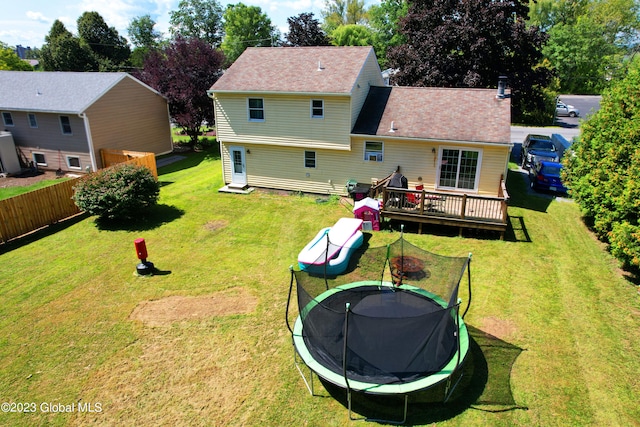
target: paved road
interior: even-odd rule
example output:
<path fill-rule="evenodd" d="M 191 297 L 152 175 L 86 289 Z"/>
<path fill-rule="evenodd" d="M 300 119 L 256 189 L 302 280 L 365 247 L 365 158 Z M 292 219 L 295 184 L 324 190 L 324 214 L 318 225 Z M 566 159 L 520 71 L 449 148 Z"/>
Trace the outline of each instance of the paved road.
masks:
<path fill-rule="evenodd" d="M 513 159 L 519 159 L 521 145 L 528 134 L 538 134 L 551 136 L 554 133 L 560 134 L 570 141 L 580 133 L 579 126 L 580 122 L 586 119 L 592 114 L 599 109 L 599 104 L 602 97 L 599 96 L 567 95 L 563 95 L 559 97 L 563 102 L 577 107 L 581 113 L 580 117 L 576 118 L 562 117 L 558 118 L 555 126 L 541 127 L 511 126 L 511 141 L 514 145 L 512 156 Z"/>

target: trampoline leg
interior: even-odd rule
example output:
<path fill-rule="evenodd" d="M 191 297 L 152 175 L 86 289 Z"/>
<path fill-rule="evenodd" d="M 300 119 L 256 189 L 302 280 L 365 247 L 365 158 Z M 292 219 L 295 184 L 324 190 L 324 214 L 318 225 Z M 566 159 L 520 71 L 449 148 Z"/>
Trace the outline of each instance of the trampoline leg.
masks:
<path fill-rule="evenodd" d="M 305 384 L 305 385 L 312 396 L 315 396 L 314 392 L 313 377 L 313 372 L 310 368 L 306 367 L 309 369 L 310 377 L 308 381 L 305 375 L 300 367 L 300 363 L 298 360 L 298 354 L 294 347 L 294 363 Z"/>
<path fill-rule="evenodd" d="M 451 385 L 452 379 L 452 377 L 449 377 L 445 391 L 445 398 L 443 403 L 447 403 L 449 399 L 453 393 L 464 375 L 464 371 L 460 371 L 460 375 L 453 385 L 454 386 Z"/>
<path fill-rule="evenodd" d="M 403 419 L 401 421 L 381 419 L 366 418 L 366 421 L 399 425 L 405 424 L 407 418 L 408 408 L 408 394 L 405 394 L 404 405 Z M 351 403 L 349 397 L 349 415 L 351 420 L 356 420 L 353 418 L 351 418 L 351 406 L 350 408 Z"/>

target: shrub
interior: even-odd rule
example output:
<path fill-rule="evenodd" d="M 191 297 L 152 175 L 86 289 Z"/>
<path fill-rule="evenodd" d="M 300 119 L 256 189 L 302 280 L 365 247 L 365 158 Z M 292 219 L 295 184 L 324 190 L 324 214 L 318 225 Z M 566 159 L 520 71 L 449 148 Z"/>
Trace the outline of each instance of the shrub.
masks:
<path fill-rule="evenodd" d="M 155 205 L 158 199 L 160 186 L 149 169 L 143 166 L 122 164 L 90 174 L 74 187 L 74 200 L 79 208 L 93 215 L 97 215 L 103 219 L 130 219 L 135 217 L 146 208 Z"/>

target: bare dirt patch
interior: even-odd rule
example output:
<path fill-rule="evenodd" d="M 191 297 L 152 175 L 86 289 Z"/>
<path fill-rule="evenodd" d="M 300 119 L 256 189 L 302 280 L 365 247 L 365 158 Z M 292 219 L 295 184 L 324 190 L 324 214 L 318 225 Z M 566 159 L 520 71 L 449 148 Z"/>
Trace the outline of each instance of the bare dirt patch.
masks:
<path fill-rule="evenodd" d="M 205 224 L 205 228 L 210 231 L 215 231 L 222 228 L 226 227 L 228 225 L 228 221 L 224 220 L 212 220 L 214 221 L 210 221 Z"/>
<path fill-rule="evenodd" d="M 197 297 L 179 296 L 172 296 L 156 300 L 141 302 L 133 311 L 129 317 L 132 320 L 138 320 L 148 326 L 167 326 L 175 322 L 208 319 L 213 317 L 248 313 L 253 312 L 259 300 L 244 288 L 235 288 L 221 291 L 213 295 Z"/>
<path fill-rule="evenodd" d="M 0 177 L 0 188 L 3 188 L 19 186 L 26 186 L 31 185 L 44 180 L 53 180 L 61 177 L 54 171 L 39 171 L 37 172 L 26 172 L 18 176 L 14 176 Z"/>
<path fill-rule="evenodd" d="M 501 319 L 494 317 L 487 317 L 482 319 L 481 320 L 481 328 L 483 332 L 487 333 L 496 337 L 504 340 L 512 337 L 516 334 L 517 330 L 516 326 L 513 322 L 509 320 Z"/>

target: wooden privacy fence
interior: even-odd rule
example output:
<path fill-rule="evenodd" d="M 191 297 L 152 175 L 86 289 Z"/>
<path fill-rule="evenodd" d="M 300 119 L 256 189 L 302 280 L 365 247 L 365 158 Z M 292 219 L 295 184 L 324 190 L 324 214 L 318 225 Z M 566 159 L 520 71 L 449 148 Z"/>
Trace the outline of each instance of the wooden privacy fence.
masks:
<path fill-rule="evenodd" d="M 82 177 L 59 182 L 53 185 L 0 201 L 0 242 L 5 242 L 9 240 L 72 216 L 81 212 L 73 200 L 74 186 Z M 118 154 L 124 152 L 115 150 L 100 150 L 109 152 L 106 157 L 111 163 L 105 163 L 105 158 L 103 154 L 103 163 L 112 166 L 119 163 L 137 164 L 148 167 L 156 178 L 158 177 L 154 153 L 127 152 L 119 158 L 123 161 L 118 162 L 114 160 Z"/>
<path fill-rule="evenodd" d="M 117 150 L 101 149 L 100 151 L 103 167 L 103 168 L 107 168 L 117 164 L 126 163 L 136 164 L 138 165 L 145 166 L 150 169 L 156 179 L 158 178 L 155 156 L 153 153 L 129 151 L 125 150 Z"/>

